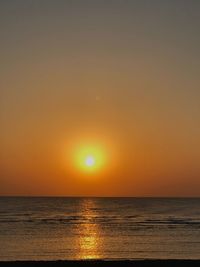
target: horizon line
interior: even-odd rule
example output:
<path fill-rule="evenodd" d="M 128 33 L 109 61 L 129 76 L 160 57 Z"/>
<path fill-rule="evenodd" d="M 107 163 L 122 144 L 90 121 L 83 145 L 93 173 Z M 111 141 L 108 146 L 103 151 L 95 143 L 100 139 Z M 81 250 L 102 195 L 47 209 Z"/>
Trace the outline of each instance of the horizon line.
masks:
<path fill-rule="evenodd" d="M 13 197 L 32 198 L 180 198 L 200 198 L 200 196 L 87 196 L 81 195 L 83 196 L 60 195 L 0 195 L 0 198 L 7 197 Z"/>

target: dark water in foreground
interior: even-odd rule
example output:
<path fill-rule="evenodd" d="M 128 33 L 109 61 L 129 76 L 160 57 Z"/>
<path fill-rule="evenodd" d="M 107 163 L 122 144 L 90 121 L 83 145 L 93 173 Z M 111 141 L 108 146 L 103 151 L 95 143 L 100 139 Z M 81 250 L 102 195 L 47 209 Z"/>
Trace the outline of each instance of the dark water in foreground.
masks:
<path fill-rule="evenodd" d="M 67 259 L 116 259 L 161 258 L 186 259 L 200 259 L 200 199 L 141 198 L 5 198 L 0 198 L 0 260 L 44 260 Z"/>

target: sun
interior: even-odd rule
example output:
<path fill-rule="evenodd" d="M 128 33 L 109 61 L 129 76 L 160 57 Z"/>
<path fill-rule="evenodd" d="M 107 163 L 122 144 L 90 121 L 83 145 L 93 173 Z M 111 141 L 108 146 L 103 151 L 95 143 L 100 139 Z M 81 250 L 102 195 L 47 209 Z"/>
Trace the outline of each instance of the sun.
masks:
<path fill-rule="evenodd" d="M 89 156 L 87 156 L 85 160 L 85 162 L 86 166 L 91 167 L 95 165 L 95 158 L 91 155 Z"/>
<path fill-rule="evenodd" d="M 106 154 L 102 147 L 101 147 L 97 145 L 85 145 L 83 146 L 77 147 L 74 152 L 74 161 L 75 167 L 77 170 L 89 173 L 99 172 L 101 170 L 105 167 L 106 159 Z"/>

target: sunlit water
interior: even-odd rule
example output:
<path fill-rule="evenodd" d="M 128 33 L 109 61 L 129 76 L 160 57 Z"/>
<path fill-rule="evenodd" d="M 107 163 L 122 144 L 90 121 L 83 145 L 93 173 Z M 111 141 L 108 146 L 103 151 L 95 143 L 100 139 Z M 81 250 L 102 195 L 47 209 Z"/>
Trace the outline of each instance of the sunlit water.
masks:
<path fill-rule="evenodd" d="M 177 199 L 155 198 L 0 198 L 0 260 L 19 260 L 88 259 L 119 259 L 152 258 L 181 258 L 200 259 L 200 199 Z"/>

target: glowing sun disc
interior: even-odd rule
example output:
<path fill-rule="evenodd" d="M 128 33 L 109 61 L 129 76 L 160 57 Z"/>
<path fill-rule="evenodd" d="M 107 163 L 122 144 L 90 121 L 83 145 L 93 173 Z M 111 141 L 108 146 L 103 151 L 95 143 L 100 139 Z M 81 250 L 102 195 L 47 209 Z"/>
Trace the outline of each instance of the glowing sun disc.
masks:
<path fill-rule="evenodd" d="M 95 145 L 87 145 L 83 146 L 77 147 L 74 152 L 74 161 L 75 167 L 79 169 L 80 170 L 87 172 L 93 172 L 100 171 L 103 167 L 105 164 L 106 159 L 105 152 L 101 146 Z"/>
<path fill-rule="evenodd" d="M 94 166 L 92 165 L 95 165 L 95 160 L 93 156 L 88 156 L 87 158 L 86 156 L 85 163 L 88 167 Z"/>

